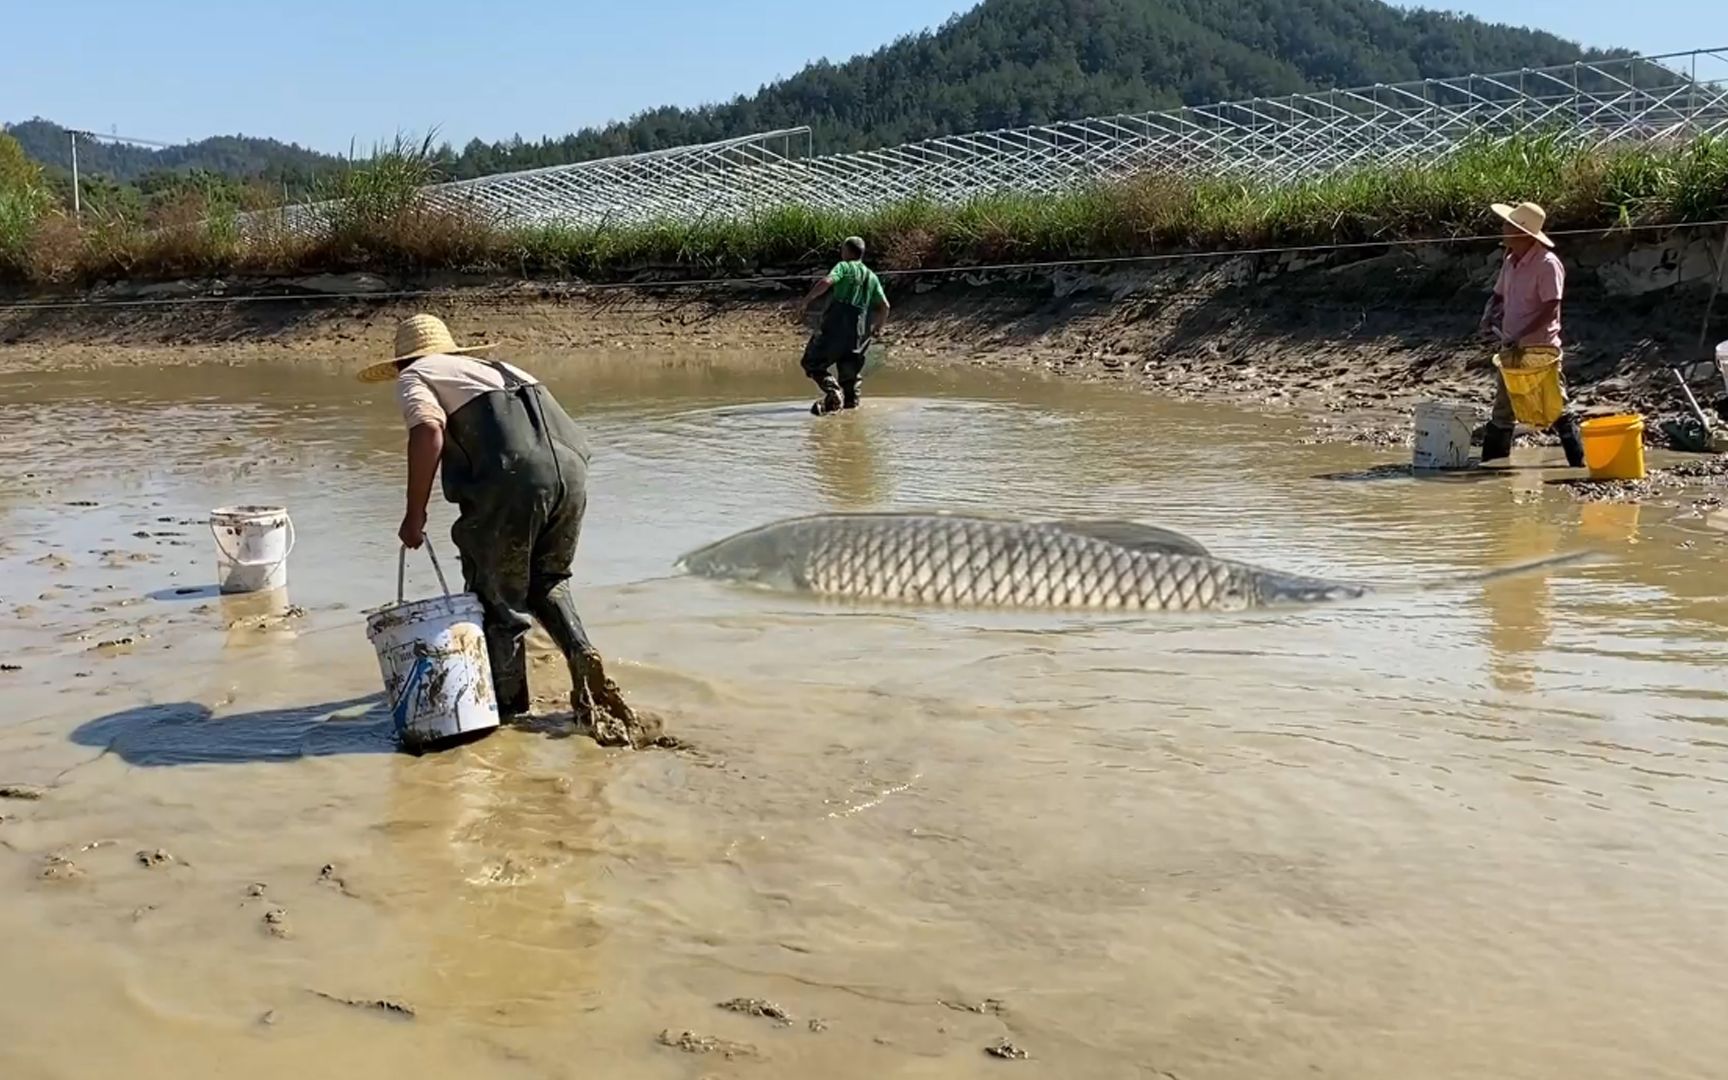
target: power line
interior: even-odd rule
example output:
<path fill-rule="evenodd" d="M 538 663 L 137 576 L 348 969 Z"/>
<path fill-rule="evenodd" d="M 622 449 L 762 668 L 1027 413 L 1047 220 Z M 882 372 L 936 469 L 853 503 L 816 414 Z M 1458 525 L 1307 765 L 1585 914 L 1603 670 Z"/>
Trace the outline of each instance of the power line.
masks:
<path fill-rule="evenodd" d="M 1392 249 L 1501 241 L 1501 233 L 1444 237 L 1397 239 L 1183 252 L 1173 252 L 878 271 L 878 276 L 889 278 L 1124 265 L 1376 249 Z M 408 289 L 353 294 L 338 293 L 152 298 L 107 301 L 85 300 L 27 302 L 0 306 L 0 313 L 58 310 L 182 306 L 282 302 L 324 302 L 347 303 L 450 296 L 450 290 Z M 607 282 L 577 285 L 574 290 L 582 293 L 642 290 L 682 289 L 810 281 L 811 274 L 692 279 L 661 282 Z M 1606 237 L 1633 232 L 1701 230 L 1728 226 L 1728 218 L 1707 221 L 1623 226 L 1610 229 L 1576 229 L 1548 231 L 1552 237 L 1583 236 Z M 519 297 L 483 294 L 464 297 L 470 303 L 511 302 Z"/>
<path fill-rule="evenodd" d="M 124 143 L 161 149 L 170 149 L 183 144 L 176 144 L 115 134 L 106 134 L 89 130 L 67 128 L 68 134 L 93 140 Z"/>

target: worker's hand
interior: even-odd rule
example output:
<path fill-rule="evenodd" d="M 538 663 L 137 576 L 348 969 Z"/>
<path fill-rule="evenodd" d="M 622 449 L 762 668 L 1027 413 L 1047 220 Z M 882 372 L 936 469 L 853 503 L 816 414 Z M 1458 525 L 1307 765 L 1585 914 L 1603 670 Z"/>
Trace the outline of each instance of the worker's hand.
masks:
<path fill-rule="evenodd" d="M 426 512 L 423 508 L 417 511 L 411 510 L 406 513 L 400 526 L 398 535 L 402 544 L 409 549 L 418 550 L 425 541 Z"/>

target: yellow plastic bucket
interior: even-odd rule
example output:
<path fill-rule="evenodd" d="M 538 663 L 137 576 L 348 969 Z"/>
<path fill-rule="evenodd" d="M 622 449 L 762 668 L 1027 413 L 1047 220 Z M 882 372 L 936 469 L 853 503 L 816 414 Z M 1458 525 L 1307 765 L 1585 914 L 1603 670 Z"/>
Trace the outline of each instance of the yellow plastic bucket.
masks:
<path fill-rule="evenodd" d="M 1591 479 L 1638 480 L 1646 476 L 1643 448 L 1643 419 L 1637 413 L 1587 419 L 1580 426 L 1585 459 Z"/>
<path fill-rule="evenodd" d="M 1559 380 L 1561 360 L 1558 350 L 1534 347 L 1517 351 L 1510 355 L 1496 354 L 1493 361 L 1505 384 L 1516 419 L 1523 424 L 1539 429 L 1548 429 L 1564 412 L 1564 400 Z"/>

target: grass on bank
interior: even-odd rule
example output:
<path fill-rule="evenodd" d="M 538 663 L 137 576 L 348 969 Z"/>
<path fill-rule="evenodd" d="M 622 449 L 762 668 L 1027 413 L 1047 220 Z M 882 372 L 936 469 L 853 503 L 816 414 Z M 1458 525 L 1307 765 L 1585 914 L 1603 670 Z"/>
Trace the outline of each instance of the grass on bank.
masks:
<path fill-rule="evenodd" d="M 1498 228 L 1486 204 L 1532 198 L 1548 208 L 1551 228 L 1606 228 L 1728 219 L 1728 138 L 1708 137 L 1688 143 L 1589 149 L 1552 136 L 1533 135 L 1498 143 L 1478 143 L 1431 165 L 1371 166 L 1283 186 L 1151 173 L 1053 196 L 1002 195 L 951 207 L 916 200 L 858 216 L 789 206 L 742 220 L 588 228 L 511 228 L 425 204 L 417 191 L 439 179 L 429 144 L 400 141 L 330 179 L 321 194 L 336 208 L 316 237 L 295 236 L 280 228 L 240 229 L 240 213 L 259 208 L 192 189 L 151 212 L 95 207 L 76 222 L 27 177 L 0 175 L 0 280 L 34 289 L 64 289 L 117 280 L 140 281 L 211 275 L 270 276 L 360 270 L 388 273 L 442 271 L 619 281 L 650 267 L 696 277 L 751 274 L 769 268 L 809 268 L 827 261 L 840 238 L 855 232 L 869 237 L 878 268 L 909 269 L 1166 252 L 1473 235 Z"/>

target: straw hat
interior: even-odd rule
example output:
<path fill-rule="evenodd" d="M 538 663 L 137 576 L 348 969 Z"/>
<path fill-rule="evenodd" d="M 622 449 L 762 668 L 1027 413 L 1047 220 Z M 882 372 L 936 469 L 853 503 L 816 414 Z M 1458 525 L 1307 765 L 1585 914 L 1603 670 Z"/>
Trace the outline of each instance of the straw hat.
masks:
<path fill-rule="evenodd" d="M 1553 248 L 1555 243 L 1544 233 L 1546 214 L 1542 207 L 1532 202 L 1523 202 L 1515 207 L 1499 203 L 1492 204 L 1491 208 L 1496 215 L 1533 238 L 1546 247 Z"/>
<path fill-rule="evenodd" d="M 364 368 L 358 375 L 360 382 L 371 383 L 390 381 L 399 374 L 396 365 L 402 361 L 435 354 L 451 355 L 476 352 L 495 347 L 490 344 L 463 347 L 458 346 L 444 322 L 435 316 L 427 314 L 417 314 L 401 322 L 397 328 L 393 358 Z"/>

